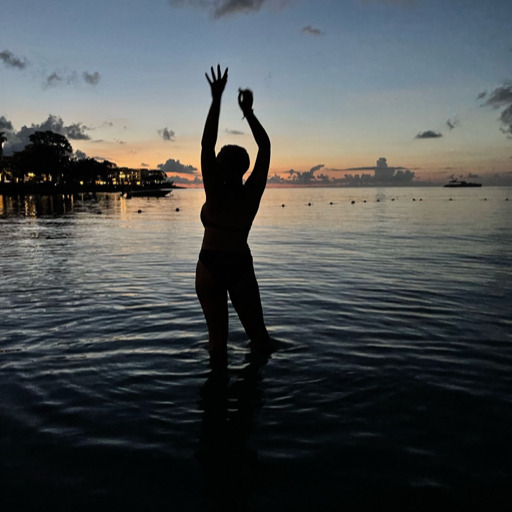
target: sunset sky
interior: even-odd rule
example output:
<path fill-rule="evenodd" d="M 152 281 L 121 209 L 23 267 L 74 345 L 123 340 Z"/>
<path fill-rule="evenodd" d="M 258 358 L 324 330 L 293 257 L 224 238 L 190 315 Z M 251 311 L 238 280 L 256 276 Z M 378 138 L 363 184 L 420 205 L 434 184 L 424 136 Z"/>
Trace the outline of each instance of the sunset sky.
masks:
<path fill-rule="evenodd" d="M 314 181 L 321 175 L 339 179 L 358 168 L 374 166 L 380 157 L 387 158 L 388 165 L 410 169 L 419 180 L 446 181 L 450 175 L 512 176 L 512 2 L 508 0 L 81 0 L 3 0 L 0 16 L 0 131 L 6 132 L 5 154 L 21 148 L 34 129 L 52 129 L 67 136 L 78 155 L 106 159 L 120 166 L 160 168 L 179 175 L 177 182 L 198 177 L 200 138 L 211 97 L 204 73 L 218 63 L 229 68 L 229 78 L 223 101 L 218 147 L 226 143 L 243 144 L 254 158 L 255 148 L 236 101 L 238 87 L 249 87 L 254 91 L 255 111 L 272 139 L 271 175 Z"/>

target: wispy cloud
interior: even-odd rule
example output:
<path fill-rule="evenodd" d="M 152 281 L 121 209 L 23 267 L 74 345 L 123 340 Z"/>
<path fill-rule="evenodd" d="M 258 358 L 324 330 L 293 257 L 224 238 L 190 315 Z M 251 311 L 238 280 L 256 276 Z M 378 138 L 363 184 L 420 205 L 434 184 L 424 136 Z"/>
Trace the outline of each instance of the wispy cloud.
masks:
<path fill-rule="evenodd" d="M 94 86 L 98 84 L 100 80 L 100 76 L 99 72 L 90 73 L 85 71 L 82 74 L 83 79 L 87 84 L 92 85 Z"/>
<path fill-rule="evenodd" d="M 175 133 L 173 130 L 169 130 L 166 126 L 165 128 L 157 130 L 159 134 L 165 142 L 166 141 L 174 141 L 175 139 Z"/>
<path fill-rule="evenodd" d="M 373 5 L 371 4 L 394 5 L 404 7 L 409 7 L 415 4 L 417 0 L 359 0 L 364 4 L 368 4 Z"/>
<path fill-rule="evenodd" d="M 498 108 L 504 106 L 509 105 L 512 101 L 512 84 L 507 84 L 495 89 L 489 96 L 485 104 Z"/>
<path fill-rule="evenodd" d="M 421 132 L 417 134 L 415 138 L 418 139 L 427 139 L 440 138 L 442 137 L 442 133 L 433 131 L 434 130 L 426 130 L 428 131 Z"/>
<path fill-rule="evenodd" d="M 244 135 L 244 132 L 239 130 L 231 129 L 225 129 L 225 133 L 226 133 L 230 135 Z"/>
<path fill-rule="evenodd" d="M 27 59 L 18 57 L 15 54 L 8 50 L 4 50 L 0 52 L 0 61 L 2 61 L 6 67 L 18 69 L 25 69 L 29 63 Z"/>
<path fill-rule="evenodd" d="M 454 119 L 449 118 L 448 120 L 447 118 L 446 124 L 450 130 L 452 130 L 459 124 L 459 120 L 456 118 L 452 118 Z"/>
<path fill-rule="evenodd" d="M 323 31 L 310 25 L 307 25 L 301 29 L 301 33 L 315 36 L 319 36 L 324 35 Z"/>
<path fill-rule="evenodd" d="M 501 131 L 512 137 L 512 83 L 507 83 L 491 92 L 484 105 L 493 107 L 494 108 L 503 108 L 503 109 L 500 115 L 500 121 L 502 125 Z"/>
<path fill-rule="evenodd" d="M 100 76 L 99 72 L 90 73 L 85 71 L 80 74 L 76 71 L 67 69 L 53 71 L 45 76 L 43 80 L 43 88 L 50 88 L 60 86 L 62 85 L 77 86 L 84 84 L 92 86 L 96 86 L 100 80 Z"/>
<path fill-rule="evenodd" d="M 76 86 L 84 84 L 91 86 L 96 86 L 99 82 L 101 77 L 98 71 L 93 72 L 83 71 L 82 73 L 66 68 L 49 70 L 43 66 L 36 65 L 35 75 L 42 78 L 42 85 L 44 89 L 52 88 L 63 85 Z M 24 57 L 20 57 L 16 55 L 11 51 L 6 49 L 0 52 L 0 60 L 6 67 L 14 69 L 23 70 L 33 63 Z"/>
<path fill-rule="evenodd" d="M 249 14 L 259 11 L 264 4 L 283 4 L 283 1 L 269 0 L 170 0 L 170 4 L 174 7 L 192 7 L 207 10 L 211 16 L 215 19 L 241 14 Z"/>
<path fill-rule="evenodd" d="M 50 87 L 54 87 L 66 81 L 63 75 L 59 74 L 59 73 L 55 71 L 48 75 L 45 79 L 43 85 L 46 88 Z"/>

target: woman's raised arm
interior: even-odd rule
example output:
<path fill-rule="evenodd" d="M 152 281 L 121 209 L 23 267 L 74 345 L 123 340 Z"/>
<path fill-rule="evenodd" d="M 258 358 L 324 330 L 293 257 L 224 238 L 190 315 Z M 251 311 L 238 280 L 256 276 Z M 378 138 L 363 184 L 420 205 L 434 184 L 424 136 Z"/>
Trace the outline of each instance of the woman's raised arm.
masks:
<path fill-rule="evenodd" d="M 227 81 L 228 69 L 227 67 L 222 75 L 220 65 L 217 65 L 217 76 L 213 67 L 211 67 L 211 80 L 207 73 L 205 75 L 211 89 L 212 101 L 205 124 L 201 144 L 202 148 L 201 153 L 201 167 L 203 182 L 207 194 L 215 178 L 215 146 L 217 141 L 219 120 L 220 114 L 221 98 Z"/>
<path fill-rule="evenodd" d="M 271 145 L 268 135 L 263 127 L 255 115 L 253 109 L 253 95 L 251 90 L 239 90 L 238 102 L 244 116 L 247 120 L 258 148 L 258 152 L 253 170 L 246 183 L 248 189 L 255 194 L 258 204 L 265 189 L 270 165 Z"/>

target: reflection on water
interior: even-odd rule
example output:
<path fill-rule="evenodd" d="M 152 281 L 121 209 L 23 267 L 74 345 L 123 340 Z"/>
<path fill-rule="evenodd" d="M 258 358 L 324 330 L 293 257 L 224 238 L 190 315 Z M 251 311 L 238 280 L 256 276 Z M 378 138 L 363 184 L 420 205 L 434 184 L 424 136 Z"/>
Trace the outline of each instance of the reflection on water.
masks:
<path fill-rule="evenodd" d="M 83 201 L 86 200 L 93 200 L 94 196 L 90 194 L 62 194 L 58 195 L 44 196 L 38 195 L 16 196 L 4 196 L 0 195 L 0 216 L 7 217 L 23 216 L 28 218 L 32 218 L 50 215 L 62 215 L 73 211 L 75 200 Z"/>
<path fill-rule="evenodd" d="M 249 356 L 248 364 L 235 371 L 228 371 L 227 363 L 214 365 L 200 392 L 200 407 L 202 411 L 202 422 L 198 449 L 195 453 L 195 457 L 201 463 L 205 491 L 214 510 L 245 510 L 250 496 L 261 484 L 260 466 L 257 451 L 251 444 L 251 435 L 254 421 L 263 402 L 262 391 L 260 386 L 261 372 L 264 361 L 254 356 Z"/>
<path fill-rule="evenodd" d="M 512 319 L 512 237 L 510 189 L 473 190 L 419 189 L 267 189 L 250 237 L 267 323 L 272 336 L 280 340 L 279 348 L 264 367 L 249 358 L 248 342 L 235 314 L 230 315 L 229 367 L 212 371 L 206 350 L 206 326 L 194 292 L 194 272 L 202 235 L 199 212 L 204 196 L 202 190 L 175 190 L 167 198 L 126 200 L 116 195 L 0 198 L 0 454 L 0 506 L 5 510 L 44 503 L 48 509 L 69 509 L 77 505 L 202 511 L 215 509 L 319 511 L 350 509 L 400 500 L 411 505 L 453 502 L 458 508 L 478 504 L 484 507 L 512 484 L 510 429 L 512 422 Z"/>

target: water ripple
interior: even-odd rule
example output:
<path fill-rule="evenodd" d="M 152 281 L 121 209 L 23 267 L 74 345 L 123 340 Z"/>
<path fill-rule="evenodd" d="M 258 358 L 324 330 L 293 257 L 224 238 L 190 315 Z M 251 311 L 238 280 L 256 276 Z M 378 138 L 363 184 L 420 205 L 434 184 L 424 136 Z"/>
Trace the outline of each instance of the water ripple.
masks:
<path fill-rule="evenodd" d="M 0 427 L 1 475 L 7 504 L 44 501 L 50 504 L 99 503 L 147 506 L 149 496 L 156 510 L 173 502 L 178 510 L 211 510 L 224 499 L 244 502 L 248 509 L 273 511 L 286 502 L 290 510 L 332 510 L 348 504 L 364 503 L 369 489 L 377 502 L 407 490 L 412 496 L 449 497 L 468 506 L 491 489 L 497 495 L 511 483 L 509 430 L 512 418 L 512 321 L 509 314 L 512 297 L 510 203 L 503 202 L 503 190 L 487 190 L 488 201 L 478 201 L 478 190 L 451 203 L 438 189 L 422 190 L 423 202 L 411 202 L 412 188 L 387 193 L 370 189 L 336 190 L 287 190 L 268 190 L 250 238 L 267 322 L 279 349 L 262 368 L 248 357 L 248 343 L 236 316 L 230 312 L 229 369 L 222 376 L 210 371 L 205 346 L 206 328 L 194 291 L 194 271 L 202 231 L 198 216 L 203 192 L 179 190 L 163 200 L 125 200 L 112 196 L 66 203 L 56 212 L 45 212 L 48 204 L 13 203 L 0 215 L 1 261 Z"/>

